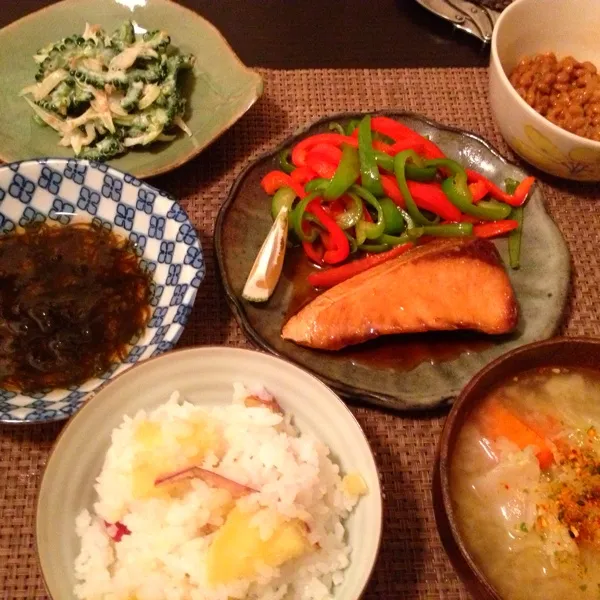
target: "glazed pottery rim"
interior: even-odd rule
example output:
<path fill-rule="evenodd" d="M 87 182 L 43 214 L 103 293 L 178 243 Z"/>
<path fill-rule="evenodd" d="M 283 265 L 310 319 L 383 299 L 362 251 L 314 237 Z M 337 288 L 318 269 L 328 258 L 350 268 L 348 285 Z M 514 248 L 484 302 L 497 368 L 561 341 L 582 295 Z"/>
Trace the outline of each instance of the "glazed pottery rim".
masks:
<path fill-rule="evenodd" d="M 501 13 L 494 28 L 491 43 L 491 55 L 490 59 L 494 67 L 498 73 L 503 85 L 508 89 L 510 95 L 517 103 L 535 123 L 541 127 L 547 127 L 555 136 L 559 137 L 563 136 L 569 142 L 583 146 L 587 146 L 590 150 L 600 151 L 600 142 L 574 134 L 560 127 L 544 117 L 534 109 L 519 95 L 510 81 L 500 60 L 498 52 L 498 38 L 505 33 L 501 32 L 505 20 L 508 18 L 511 12 L 515 10 L 522 4 L 537 0 L 515 0 L 505 9 Z"/>
<path fill-rule="evenodd" d="M 252 90 L 251 100 L 240 108 L 227 122 L 220 127 L 220 131 L 213 137 L 195 146 L 178 158 L 174 158 L 170 163 L 155 168 L 141 169 L 133 175 L 138 179 L 152 178 L 172 171 L 182 166 L 196 157 L 226 132 L 249 111 L 260 98 L 264 91 L 264 82 L 262 76 L 255 70 L 245 65 L 218 28 L 203 16 L 191 9 L 173 0 L 159 0 L 172 6 L 174 10 L 179 10 L 189 13 L 189 17 L 200 20 L 220 39 L 226 49 L 238 64 L 244 73 L 256 79 L 255 84 L 247 88 Z M 28 14 L 0 29 L 0 33 L 16 28 L 25 21 L 38 17 L 45 11 L 52 10 L 61 5 L 76 4 L 78 0 L 62 0 L 40 8 Z M 0 159 L 6 164 L 11 164 L 33 160 L 33 158 L 14 160 L 4 155 L 3 151 L 0 147 Z M 66 159 L 85 160 L 74 155 L 73 157 L 60 157 Z M 113 168 L 109 159 L 106 163 Z"/>
<path fill-rule="evenodd" d="M 38 547 L 38 526 L 40 507 L 39 500 L 46 472 L 60 442 L 67 431 L 81 414 L 86 410 L 99 392 L 104 390 L 109 384 L 125 375 L 131 375 L 136 367 L 161 359 L 165 360 L 170 356 L 176 354 L 225 350 L 241 353 L 260 354 L 265 360 L 283 361 L 293 368 L 300 370 L 305 375 L 315 380 L 318 384 L 326 387 L 335 397 L 338 405 L 350 418 L 358 429 L 369 451 L 369 457 L 373 465 L 378 484 L 379 502 L 381 509 L 381 517 L 378 522 L 378 533 L 374 558 L 368 572 L 363 585 L 354 599 L 349 600 L 360 600 L 364 594 L 372 578 L 381 549 L 383 537 L 384 514 L 383 499 L 383 490 L 380 483 L 381 475 L 377 461 L 369 440 L 363 428 L 354 414 L 334 390 L 321 379 L 308 370 L 284 358 L 260 350 L 220 345 L 208 345 L 206 346 L 197 346 L 175 349 L 150 358 L 135 364 L 129 369 L 120 373 L 108 381 L 102 388 L 90 393 L 81 407 L 67 422 L 61 430 L 50 448 L 40 479 L 40 483 L 35 496 L 34 531 L 33 542 L 36 560 L 46 592 L 51 600 L 58 600 L 53 597 L 49 590 Z"/>
<path fill-rule="evenodd" d="M 139 180 L 141 184 L 178 205 L 186 220 L 192 227 L 195 233 L 203 259 L 206 260 L 202 247 L 200 235 L 186 211 L 176 198 L 169 193 L 138 178 L 106 163 L 98 163 L 88 159 L 57 157 L 47 157 L 49 158 L 29 159 L 0 164 L 0 173 L 5 170 L 11 170 L 14 165 L 44 164 L 51 166 L 57 162 L 67 164 L 70 160 L 79 164 L 84 163 L 97 169 L 97 164 L 106 164 L 106 166 L 122 176 L 131 176 Z M 137 365 L 172 352 L 172 349 L 155 356 L 132 364 L 117 375 L 112 375 L 104 382 L 81 398 L 81 406 L 73 414 L 59 416 L 41 421 L 32 421 L 12 419 L 6 419 L 0 420 L 0 425 L 6 425 L 12 427 L 22 427 L 41 426 L 69 421 L 87 405 L 92 398 L 112 381 L 130 370 Z M 188 323 L 190 314 L 183 317 L 183 322 L 177 323 L 178 330 L 175 336 L 171 341 L 173 347 L 177 344 Z M 195 305 L 199 288 L 195 288 L 192 300 L 191 307 Z M 124 358 L 115 363 L 119 365 L 127 365 L 127 358 L 131 351 Z M 77 385 L 83 385 L 94 378 L 90 378 Z M 148 327 L 148 322 L 143 329 L 144 333 Z M 201 285 L 205 277 L 203 276 L 199 285 Z M 0 233 L 0 237 L 6 234 Z"/>
<path fill-rule="evenodd" d="M 439 492 L 441 496 L 441 507 L 444 521 L 447 522 L 453 541 L 462 559 L 480 584 L 494 600 L 503 600 L 489 581 L 468 549 L 459 530 L 452 505 L 449 476 L 451 459 L 449 455 L 449 446 L 451 437 L 458 435 L 462 425 L 456 431 L 455 424 L 459 416 L 465 411 L 470 411 L 484 398 L 478 397 L 477 388 L 481 380 L 505 362 L 521 355 L 535 353 L 542 349 L 551 348 L 557 346 L 575 344 L 582 344 L 594 346 L 600 350 L 600 337 L 571 336 L 562 336 L 530 343 L 507 352 L 488 364 L 473 377 L 463 389 L 452 407 L 444 424 L 440 438 L 434 468 L 434 477 L 439 476 Z M 436 514 L 436 528 L 440 533 L 440 525 Z M 454 570 L 462 581 L 463 579 L 458 570 L 453 564 Z M 476 401 L 467 401 L 474 395 Z M 437 504 L 434 496 L 433 503 Z"/>
<path fill-rule="evenodd" d="M 364 117 L 368 114 L 374 116 L 387 116 L 393 118 L 412 118 L 440 131 L 446 131 L 468 137 L 480 144 L 504 165 L 518 169 L 525 178 L 526 172 L 522 166 L 505 158 L 492 144 L 477 134 L 457 127 L 442 124 L 415 112 L 388 108 L 375 111 L 346 111 L 329 114 L 298 128 L 278 144 L 251 160 L 236 178 L 225 200 L 219 210 L 215 223 L 213 243 L 219 276 L 228 304 L 245 336 L 260 349 L 299 366 L 318 378 L 335 391 L 348 399 L 360 401 L 366 398 L 372 403 L 386 410 L 419 413 L 429 412 L 452 405 L 464 386 L 454 387 L 435 404 L 413 405 L 402 399 L 388 394 L 350 385 L 323 374 L 317 374 L 305 365 L 301 365 L 292 358 L 285 357 L 279 352 L 251 326 L 240 298 L 237 297 L 229 282 L 224 261 L 223 242 L 222 238 L 225 218 L 235 201 L 239 190 L 245 179 L 258 163 L 276 156 L 312 129 L 333 121 Z M 559 328 L 566 309 L 568 295 L 568 291 L 563 302 L 561 318 L 556 324 L 550 336 L 554 335 Z M 553 219 L 549 214 L 543 201 L 543 194 L 538 186 L 542 199 L 542 204 L 545 215 L 552 221 L 560 236 L 564 240 Z M 570 258 L 567 265 L 567 278 L 571 277 L 571 263 Z M 568 247 L 565 251 L 569 254 Z"/>

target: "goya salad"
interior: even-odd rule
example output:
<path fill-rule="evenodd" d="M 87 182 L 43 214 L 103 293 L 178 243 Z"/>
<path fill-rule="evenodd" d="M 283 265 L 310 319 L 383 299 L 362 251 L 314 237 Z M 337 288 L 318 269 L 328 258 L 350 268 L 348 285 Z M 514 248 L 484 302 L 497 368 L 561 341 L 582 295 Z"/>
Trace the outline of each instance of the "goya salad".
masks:
<path fill-rule="evenodd" d="M 73 35 L 40 49 L 33 58 L 38 65 L 36 83 L 23 89 L 21 93 L 35 113 L 34 118 L 38 124 L 50 126 L 60 134 L 59 145 L 72 148 L 76 156 L 102 161 L 124 153 L 130 148 L 148 145 L 156 141 L 172 141 L 178 128 L 192 135 L 184 121 L 185 101 L 178 86 L 178 76 L 181 70 L 190 69 L 194 63 L 194 56 L 181 54 L 172 49 L 169 35 L 163 31 L 149 31 L 137 35 L 132 22 L 126 21 L 115 32 L 108 34 L 98 25 L 86 25 L 83 36 Z"/>

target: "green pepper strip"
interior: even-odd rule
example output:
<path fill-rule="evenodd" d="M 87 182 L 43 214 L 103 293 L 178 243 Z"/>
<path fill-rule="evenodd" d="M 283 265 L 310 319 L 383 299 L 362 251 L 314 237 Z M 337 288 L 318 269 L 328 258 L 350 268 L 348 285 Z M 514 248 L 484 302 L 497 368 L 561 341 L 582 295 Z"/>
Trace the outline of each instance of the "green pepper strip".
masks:
<path fill-rule="evenodd" d="M 516 207 L 512 209 L 510 218 L 515 220 L 520 224 L 517 228 L 510 232 L 508 240 L 509 262 L 512 269 L 520 269 L 520 259 L 522 235 L 524 218 L 524 214 L 523 207 Z"/>
<path fill-rule="evenodd" d="M 357 247 L 361 250 L 368 253 L 379 253 L 384 252 L 390 249 L 392 247 L 386 243 L 382 243 L 380 244 L 361 244 Z"/>
<path fill-rule="evenodd" d="M 275 220 L 284 206 L 289 209 L 289 217 L 291 220 L 291 211 L 293 203 L 297 196 L 296 192 L 291 188 L 286 186 L 278 189 L 275 193 L 272 199 L 271 212 L 273 220 Z"/>
<path fill-rule="evenodd" d="M 382 207 L 373 194 L 361 186 L 357 185 L 353 185 L 349 194 L 351 197 L 355 195 L 371 206 L 376 211 L 377 219 L 375 223 L 371 223 L 361 219 L 356 226 L 357 241 L 359 241 L 359 245 L 364 242 L 364 239 L 376 239 L 384 233 L 385 225 L 385 219 Z"/>
<path fill-rule="evenodd" d="M 519 226 L 509 234 L 508 241 L 509 263 L 512 269 L 520 269 L 520 260 L 522 236 L 524 217 L 524 212 L 523 207 L 516 207 L 511 210 L 510 218 L 518 222 Z M 508 177 L 505 181 L 505 189 L 508 194 L 514 195 L 519 183 L 517 180 Z"/>
<path fill-rule="evenodd" d="M 346 135 L 346 133 L 341 125 L 337 122 L 333 122 L 329 124 L 328 129 L 331 131 L 333 131 L 342 135 Z"/>
<path fill-rule="evenodd" d="M 431 167 L 418 167 L 415 165 L 410 164 L 406 164 L 406 178 L 410 180 L 421 182 L 429 182 L 434 180 L 436 175 L 436 169 Z"/>
<path fill-rule="evenodd" d="M 279 163 L 281 170 L 288 174 L 294 171 L 296 167 L 289 160 L 290 155 L 292 150 L 288 149 L 285 149 L 280 152 L 279 157 Z"/>
<path fill-rule="evenodd" d="M 402 215 L 406 224 L 406 227 L 407 231 L 411 229 L 415 228 L 415 224 L 411 217 L 405 210 L 398 207 L 398 208 Z"/>
<path fill-rule="evenodd" d="M 291 222 L 296 235 L 301 241 L 314 242 L 318 233 L 316 229 L 312 227 L 310 234 L 306 234 L 303 229 L 302 224 L 305 217 L 306 206 L 318 195 L 315 191 L 304 197 L 298 204 L 293 211 L 291 217 Z"/>
<path fill-rule="evenodd" d="M 407 234 L 409 238 L 419 237 L 423 235 L 428 235 L 438 237 L 454 237 L 471 236 L 473 233 L 473 223 L 454 223 L 452 224 L 446 224 L 429 226 L 417 227 L 408 231 Z"/>
<path fill-rule="evenodd" d="M 438 170 L 434 167 L 421 167 L 408 163 L 405 166 L 406 179 L 421 182 L 427 182 L 432 181 L 435 177 Z M 391 156 L 383 152 L 375 151 L 374 154 L 377 165 L 384 170 L 393 173 L 394 171 L 394 157 Z"/>
<path fill-rule="evenodd" d="M 474 205 L 472 195 L 468 187 L 466 170 L 458 163 L 450 159 L 434 159 L 424 161 L 424 166 L 434 166 L 437 168 L 444 168 L 450 171 L 452 175 L 442 182 L 442 189 L 450 201 L 462 212 L 480 219 L 493 221 L 506 219 L 512 209 L 510 205 L 493 201 L 481 201 Z"/>
<path fill-rule="evenodd" d="M 410 179 L 412 181 L 419 181 L 423 183 L 434 180 L 437 172 L 436 167 L 418 167 L 410 163 L 406 163 L 405 171 L 406 175 L 406 179 Z M 394 172 L 394 157 L 382 152 L 376 150 L 374 151 L 376 165 L 385 171 Z"/>
<path fill-rule="evenodd" d="M 400 236 L 396 236 L 384 234 L 375 240 L 376 243 L 386 244 L 390 246 L 396 246 L 408 243 L 413 241 L 421 235 L 410 235 L 407 233 Z"/>
<path fill-rule="evenodd" d="M 359 124 L 358 131 L 358 152 L 360 165 L 361 179 L 362 186 L 372 194 L 376 196 L 382 196 L 383 190 L 377 165 L 374 154 L 371 126 L 371 119 L 370 115 L 366 115 Z"/>
<path fill-rule="evenodd" d="M 363 213 L 363 206 L 362 201 L 356 194 L 348 194 L 352 201 L 352 205 L 341 214 L 335 217 L 336 223 L 344 230 L 354 226 L 361 220 Z"/>
<path fill-rule="evenodd" d="M 389 198 L 386 197 L 379 200 L 379 202 L 383 212 L 385 226 L 384 227 L 384 233 L 394 235 L 400 234 L 405 229 L 405 222 L 400 208 Z"/>
<path fill-rule="evenodd" d="M 334 200 L 342 196 L 355 182 L 360 174 L 360 163 L 357 149 L 344 143 L 342 151 L 342 156 L 340 162 L 330 183 L 323 193 L 324 198 L 328 200 Z"/>
<path fill-rule="evenodd" d="M 351 119 L 346 126 L 345 131 L 345 135 L 350 136 L 355 131 L 358 126 L 360 122 L 360 121 L 356 119 Z"/>
<path fill-rule="evenodd" d="M 356 239 L 346 231 L 345 230 L 345 235 L 349 242 L 350 248 L 350 254 L 352 254 L 356 253 L 358 249 L 358 245 Z"/>
<path fill-rule="evenodd" d="M 514 195 L 515 192 L 520 182 L 512 178 L 506 178 L 505 181 L 505 190 L 507 194 Z"/>
<path fill-rule="evenodd" d="M 393 173 L 394 167 L 394 157 L 393 157 L 386 153 L 381 151 L 374 151 L 374 157 L 376 162 L 378 166 L 384 170 Z"/>
<path fill-rule="evenodd" d="M 420 163 L 421 159 L 413 150 L 406 150 L 397 154 L 394 159 L 394 171 L 400 191 L 405 201 L 407 211 L 416 225 L 433 225 L 436 221 L 431 221 L 422 214 L 414 201 L 407 185 L 405 170 L 406 164 L 409 159 Z M 466 174 L 465 179 L 466 182 Z"/>
<path fill-rule="evenodd" d="M 511 210 L 511 206 L 495 201 L 481 201 L 477 204 L 473 204 L 472 197 L 467 185 L 462 185 L 462 177 L 457 180 L 456 176 L 445 179 L 441 184 L 442 189 L 450 201 L 463 213 L 474 216 L 481 220 L 487 220 L 491 221 L 502 220 L 507 218 Z"/>
<path fill-rule="evenodd" d="M 316 178 L 307 182 L 305 185 L 305 191 L 308 193 L 318 191 L 322 192 L 327 188 L 331 180 L 324 178 Z"/>

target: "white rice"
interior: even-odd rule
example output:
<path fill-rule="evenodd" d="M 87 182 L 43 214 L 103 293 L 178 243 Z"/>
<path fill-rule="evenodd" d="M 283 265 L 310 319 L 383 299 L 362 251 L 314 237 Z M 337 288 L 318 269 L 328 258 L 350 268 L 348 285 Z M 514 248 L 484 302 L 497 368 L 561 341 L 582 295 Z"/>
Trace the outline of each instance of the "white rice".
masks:
<path fill-rule="evenodd" d="M 247 390 L 240 384 L 234 384 L 234 404 L 207 409 L 180 400 L 177 392 L 167 402 L 149 413 L 141 411 L 132 418 L 127 417 L 112 434 L 112 442 L 96 484 L 97 500 L 91 512 L 85 510 L 76 518 L 76 531 L 81 540 L 81 551 L 75 562 L 76 596 L 82 600 L 227 600 L 231 599 L 292 600 L 323 600 L 331 598 L 336 586 L 343 581 L 351 550 L 346 539 L 344 522 L 359 498 L 345 492 L 339 468 L 329 459 L 329 449 L 309 434 L 295 431 L 289 415 L 283 416 L 263 407 L 246 407 L 243 400 L 251 393 L 266 400 L 270 398 L 264 390 Z M 134 493 L 136 465 L 143 461 L 163 460 L 172 471 L 188 466 L 196 449 L 188 441 L 194 439 L 193 421 L 204 417 L 212 418 L 223 441 L 220 458 L 213 452 L 204 455 L 202 462 L 194 464 L 259 491 L 236 500 L 241 511 L 256 511 L 261 507 L 273 509 L 286 519 L 301 519 L 308 527 L 308 541 L 314 545 L 313 550 L 276 568 L 263 565 L 253 580 L 239 580 L 215 587 L 210 585 L 207 574 L 207 552 L 218 528 L 223 524 L 231 498 L 228 492 L 208 485 L 200 479 L 191 479 L 182 492 L 174 497 L 140 497 Z M 272 511 L 258 511 L 252 523 L 259 528 L 263 539 L 271 537 L 275 525 Z M 148 446 L 136 435 L 142 422 L 151 422 L 160 435 L 147 458 Z M 123 523 L 131 533 L 115 544 L 105 523 Z"/>

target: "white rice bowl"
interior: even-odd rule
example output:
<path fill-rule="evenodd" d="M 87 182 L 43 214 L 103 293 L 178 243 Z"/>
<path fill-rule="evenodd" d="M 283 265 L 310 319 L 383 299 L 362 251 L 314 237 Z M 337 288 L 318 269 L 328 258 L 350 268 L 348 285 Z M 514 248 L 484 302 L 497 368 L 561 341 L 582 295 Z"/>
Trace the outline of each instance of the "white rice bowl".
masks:
<path fill-rule="evenodd" d="M 344 523 L 364 490 L 356 490 L 354 476 L 344 479 L 339 467 L 331 460 L 327 446 L 308 433 L 297 431 L 292 423 L 293 415 L 281 415 L 264 406 L 247 407 L 243 401 L 249 394 L 268 399 L 264 390 L 246 390 L 242 384 L 234 384 L 234 397 L 231 405 L 201 406 L 187 402 L 175 392 L 167 402 L 152 410 L 137 412 L 133 418 L 127 416 L 113 432 L 104 464 L 95 486 L 97 496 L 92 510 L 82 510 L 74 523 L 82 547 L 75 561 L 75 596 L 82 600 L 227 600 L 231 599 L 294 600 L 323 600 L 332 598 L 352 558 Z M 188 479 L 176 492 L 155 494 L 145 479 L 190 466 L 190 462 L 254 490 L 235 501 L 237 510 L 254 515 L 252 525 L 258 527 L 262 540 L 269 540 L 281 519 L 303 521 L 310 550 L 275 567 L 260 563 L 252 577 L 214 585 L 207 566 L 209 550 L 231 508 L 232 494 L 199 478 Z M 217 444 L 197 450 L 197 422 L 215 425 Z M 130 531 L 117 542 L 112 539 L 117 521 Z M 204 441 L 214 439 L 208 434 L 199 437 Z M 140 464 L 146 469 L 140 478 Z"/>

